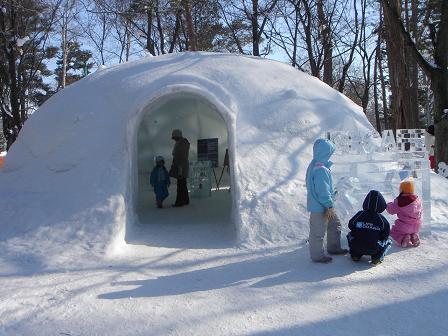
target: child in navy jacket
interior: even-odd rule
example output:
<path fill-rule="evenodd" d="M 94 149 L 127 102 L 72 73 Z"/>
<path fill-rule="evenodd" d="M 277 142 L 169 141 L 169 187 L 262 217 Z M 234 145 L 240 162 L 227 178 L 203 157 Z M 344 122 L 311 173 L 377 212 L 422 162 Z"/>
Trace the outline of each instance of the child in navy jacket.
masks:
<path fill-rule="evenodd" d="M 374 265 L 379 263 L 383 260 L 385 255 L 390 247 L 392 242 L 389 238 L 390 226 L 386 218 L 380 214 L 386 209 L 387 205 L 381 193 L 375 190 L 371 190 L 366 197 L 363 203 L 363 210 L 358 212 L 349 222 L 349 227 L 350 231 L 347 236 L 350 249 L 350 255 L 354 261 L 359 261 L 363 255 L 367 255 L 371 256 L 371 261 Z"/>
<path fill-rule="evenodd" d="M 161 156 L 156 156 L 156 165 L 151 173 L 150 178 L 150 185 L 154 188 L 154 192 L 156 197 L 156 203 L 158 208 L 163 208 L 163 201 L 169 196 L 168 189 L 170 185 L 170 180 L 168 172 L 164 165 L 164 158 Z"/>

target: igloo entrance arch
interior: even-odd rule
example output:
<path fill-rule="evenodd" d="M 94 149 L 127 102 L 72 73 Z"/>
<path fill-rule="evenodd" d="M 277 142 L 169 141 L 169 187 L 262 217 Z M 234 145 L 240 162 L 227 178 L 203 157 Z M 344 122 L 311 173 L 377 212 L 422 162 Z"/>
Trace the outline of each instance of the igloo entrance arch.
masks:
<path fill-rule="evenodd" d="M 208 99 L 199 94 L 181 91 L 164 95 L 151 102 L 141 110 L 136 127 L 134 157 L 133 208 L 135 225 L 127 231 L 127 242 L 161 246 L 203 247 L 227 245 L 235 240 L 236 232 L 233 219 L 234 201 L 232 184 L 234 162 L 230 162 L 229 169 L 224 166 L 224 158 L 227 148 L 230 152 L 234 149 L 229 145 L 234 143 L 228 124 L 225 119 L 225 112 L 221 111 Z M 155 164 L 154 160 L 156 156 L 161 155 L 165 158 L 165 165 L 168 171 L 172 161 L 172 150 L 174 142 L 171 138 L 172 129 L 181 129 L 185 138 L 190 142 L 189 163 L 198 162 L 198 139 L 218 138 L 218 167 L 214 168 L 216 180 L 212 170 L 212 189 L 210 197 L 196 197 L 190 193 L 190 205 L 180 208 L 172 208 L 176 195 L 176 180 L 171 177 L 170 196 L 165 200 L 163 210 L 155 207 L 155 197 L 149 182 L 149 176 Z M 223 174 L 218 189 L 217 182 Z"/>

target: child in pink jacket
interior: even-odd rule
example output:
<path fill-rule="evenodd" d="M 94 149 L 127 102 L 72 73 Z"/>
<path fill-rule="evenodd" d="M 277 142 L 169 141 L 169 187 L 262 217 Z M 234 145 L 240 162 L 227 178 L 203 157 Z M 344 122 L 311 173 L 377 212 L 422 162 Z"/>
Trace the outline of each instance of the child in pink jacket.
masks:
<path fill-rule="evenodd" d="M 408 179 L 400 182 L 400 194 L 394 201 L 387 204 L 387 212 L 392 215 L 396 214 L 398 218 L 390 231 L 390 236 L 402 247 L 417 247 L 420 243 L 419 236 L 419 232 L 421 225 L 422 204 L 418 196 L 414 194 L 414 183 L 412 179 Z"/>

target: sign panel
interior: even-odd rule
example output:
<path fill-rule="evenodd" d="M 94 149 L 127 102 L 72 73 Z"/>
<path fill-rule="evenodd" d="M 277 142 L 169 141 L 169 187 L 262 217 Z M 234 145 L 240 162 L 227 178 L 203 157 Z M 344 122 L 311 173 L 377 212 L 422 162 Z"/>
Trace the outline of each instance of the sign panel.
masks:
<path fill-rule="evenodd" d="M 219 166 L 218 145 L 218 138 L 210 138 L 208 139 L 198 139 L 197 145 L 197 149 L 198 161 L 211 161 L 214 168 L 218 167 Z"/>

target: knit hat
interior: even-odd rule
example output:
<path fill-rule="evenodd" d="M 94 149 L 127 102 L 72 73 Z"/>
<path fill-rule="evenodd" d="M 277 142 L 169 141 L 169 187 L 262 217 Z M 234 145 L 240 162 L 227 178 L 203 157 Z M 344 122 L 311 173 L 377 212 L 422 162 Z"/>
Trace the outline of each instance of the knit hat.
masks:
<path fill-rule="evenodd" d="M 156 163 L 160 162 L 161 161 L 165 161 L 163 156 L 157 156 L 156 159 Z"/>
<path fill-rule="evenodd" d="M 404 179 L 400 184 L 400 193 L 413 194 L 415 189 L 414 183 L 413 179 Z"/>
<path fill-rule="evenodd" d="M 174 129 L 172 132 L 172 138 L 179 137 L 179 138 L 182 137 L 182 131 L 179 129 Z"/>

